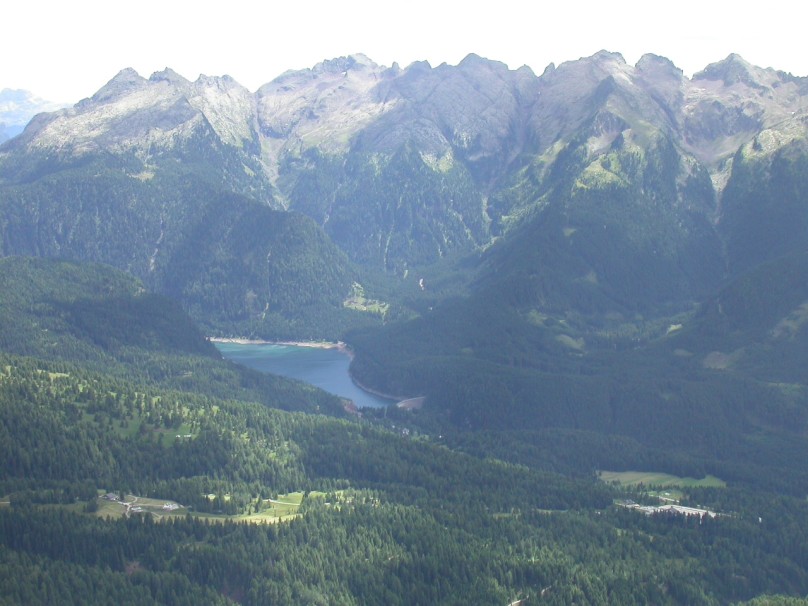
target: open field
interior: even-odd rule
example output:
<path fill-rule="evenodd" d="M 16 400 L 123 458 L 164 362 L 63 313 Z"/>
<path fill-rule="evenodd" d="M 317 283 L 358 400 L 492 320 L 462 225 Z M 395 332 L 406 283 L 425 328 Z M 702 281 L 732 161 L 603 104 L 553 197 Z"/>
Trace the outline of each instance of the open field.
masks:
<path fill-rule="evenodd" d="M 110 500 L 102 496 L 98 497 L 98 508 L 94 515 L 105 518 L 120 518 L 128 515 L 148 513 L 158 520 L 170 516 L 185 516 L 189 510 L 170 500 L 141 497 L 129 494 L 124 501 L 116 500 Z"/>
<path fill-rule="evenodd" d="M 699 487 L 717 487 L 722 488 L 727 485 L 724 481 L 712 475 L 708 475 L 700 479 L 681 477 L 659 472 L 650 472 L 628 471 L 621 472 L 607 471 L 601 471 L 599 475 L 601 480 L 608 483 L 615 482 L 623 486 L 635 486 L 642 484 L 648 487 L 652 486 L 665 488 L 676 487 L 680 488 Z"/>
<path fill-rule="evenodd" d="M 264 499 L 260 512 L 248 514 L 231 515 L 207 513 L 191 511 L 177 503 L 169 500 L 147 498 L 129 494 L 124 501 L 116 500 L 110 500 L 102 496 L 98 497 L 98 508 L 94 515 L 104 518 L 119 518 L 134 514 L 150 514 L 157 520 L 169 517 L 192 515 L 193 517 L 211 520 L 232 521 L 240 521 L 261 524 L 290 520 L 296 518 L 304 496 L 301 491 L 284 495 L 279 495 L 278 499 Z"/>
<path fill-rule="evenodd" d="M 96 501 L 97 507 L 90 515 L 105 519 L 117 519 L 135 515 L 151 515 L 155 521 L 176 517 L 190 516 L 211 521 L 231 521 L 258 524 L 269 524 L 292 520 L 300 516 L 300 508 L 305 498 L 325 501 L 326 493 L 313 491 L 307 495 L 302 492 L 294 492 L 280 495 L 275 499 L 263 499 L 259 511 L 232 515 L 194 511 L 172 500 L 149 498 L 127 493 L 122 501 L 118 493 L 104 493 L 100 492 Z M 52 504 L 40 506 L 71 510 L 77 513 L 89 513 L 85 502 L 76 502 L 68 504 Z M 0 507 L 8 507 L 10 503 L 10 496 L 0 496 Z M 342 498 L 341 491 L 335 491 L 338 503 Z M 224 495 L 225 500 L 229 500 L 229 495 Z"/>

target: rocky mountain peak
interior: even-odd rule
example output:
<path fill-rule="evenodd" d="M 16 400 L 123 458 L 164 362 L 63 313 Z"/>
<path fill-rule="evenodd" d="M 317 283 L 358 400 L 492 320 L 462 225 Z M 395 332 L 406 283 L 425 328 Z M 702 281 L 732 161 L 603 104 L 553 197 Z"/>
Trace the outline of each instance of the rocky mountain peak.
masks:
<path fill-rule="evenodd" d="M 511 165 L 534 153 L 552 155 L 578 134 L 596 138 L 599 143 L 624 130 L 646 142 L 662 134 L 681 145 L 712 170 L 763 129 L 783 122 L 800 113 L 805 82 L 770 69 L 757 68 L 735 54 L 709 66 L 689 81 L 669 59 L 647 53 L 632 67 L 620 53 L 602 50 L 589 57 L 548 66 L 539 78 L 526 66 L 513 71 L 505 64 L 470 53 L 456 66 L 444 64 L 434 68 L 426 61 L 414 62 L 405 68 L 380 66 L 361 53 L 327 60 L 307 69 L 287 72 L 252 93 L 228 76 L 201 76 L 193 83 L 168 68 L 144 79 L 133 69 L 122 70 L 94 96 L 65 112 L 40 120 L 28 139 L 38 146 L 72 150 L 153 149 L 185 140 L 200 128 L 212 127 L 220 142 L 260 154 L 260 163 L 271 181 L 276 182 L 284 158 L 293 159 L 314 148 L 321 154 L 333 156 L 351 153 L 394 154 L 408 143 L 428 157 L 453 159 L 468 166 L 480 183 L 494 184 Z M 596 119 L 599 115 L 615 117 L 615 122 Z"/>
<path fill-rule="evenodd" d="M 502 62 L 487 59 L 475 54 L 469 54 L 458 64 L 456 68 L 452 68 L 444 64 L 440 68 L 454 69 L 471 77 L 482 82 L 486 79 L 490 77 L 508 80 L 512 80 L 518 71 L 509 69 L 508 65 Z M 530 75 L 535 79 L 535 75 L 530 70 Z M 519 72 L 519 77 L 524 76 L 524 72 Z"/>
<path fill-rule="evenodd" d="M 128 68 L 121 71 L 94 95 L 61 112 L 43 115 L 20 140 L 20 145 L 32 148 L 58 150 L 64 154 L 78 156 L 101 151 L 116 153 L 132 149 L 146 162 L 155 149 L 171 149 L 197 136 L 214 136 L 218 142 L 239 148 L 253 143 L 257 136 L 256 104 L 254 95 L 230 76 L 201 76 L 193 83 L 170 68 L 153 73 L 148 79 L 143 78 L 134 69 Z"/>
<path fill-rule="evenodd" d="M 603 49 L 594 54 L 588 59 L 593 62 L 601 64 L 607 64 L 611 63 L 622 64 L 627 64 L 621 53 L 610 51 Z"/>
<path fill-rule="evenodd" d="M 507 67 L 504 63 L 484 58 L 474 53 L 470 53 L 456 66 L 460 69 L 477 69 L 481 68 L 488 69 L 494 68 L 507 69 Z"/>
<path fill-rule="evenodd" d="M 266 138 L 263 161 L 270 174 L 274 176 L 280 156 L 292 150 L 297 154 L 313 147 L 330 154 L 346 151 L 354 134 L 392 106 L 394 100 L 380 98 L 377 88 L 381 83 L 397 76 L 398 72 L 380 66 L 363 55 L 352 55 L 322 62 L 310 69 L 287 72 L 259 88 L 256 93 L 257 115 L 260 132 Z"/>
<path fill-rule="evenodd" d="M 751 141 L 763 129 L 789 130 L 795 128 L 800 132 L 804 132 L 802 126 L 795 123 L 793 117 L 801 112 L 805 92 L 800 81 L 770 68 L 765 69 L 752 65 L 736 54 L 730 54 L 726 59 L 710 65 L 694 76 L 687 86 L 682 110 L 683 122 L 683 137 L 686 147 L 701 161 L 712 168 L 718 168 L 724 160 L 733 156 L 741 146 Z"/>
<path fill-rule="evenodd" d="M 378 68 L 378 65 L 363 54 L 359 53 L 333 59 L 325 60 L 319 63 L 310 71 L 315 74 L 341 74 L 351 70 L 363 70 L 368 69 L 373 70 Z"/>
<path fill-rule="evenodd" d="M 164 70 L 153 73 L 148 80 L 151 82 L 157 82 L 164 81 L 174 85 L 185 86 L 191 83 L 188 80 L 170 68 L 165 68 Z"/>
<path fill-rule="evenodd" d="M 92 101 L 97 102 L 104 102 L 113 100 L 147 84 L 148 80 L 139 75 L 133 68 L 125 68 L 119 72 L 104 86 L 93 95 Z"/>
<path fill-rule="evenodd" d="M 622 81 L 630 80 L 635 69 L 627 64 L 621 54 L 602 50 L 596 54 L 573 61 L 567 61 L 557 67 L 549 66 L 541 77 L 547 85 L 556 86 L 562 83 L 566 87 L 577 90 L 587 90 L 610 77 L 617 77 Z"/>
<path fill-rule="evenodd" d="M 664 57 L 649 53 L 647 53 L 640 58 L 636 65 L 636 69 L 641 73 L 647 75 L 651 75 L 663 78 L 681 80 L 683 77 L 683 71 L 679 68 L 670 60 Z"/>
<path fill-rule="evenodd" d="M 634 68 L 628 64 L 620 53 L 602 50 L 589 57 L 585 57 L 573 62 L 566 62 L 567 64 L 572 63 L 576 64 L 591 77 L 599 79 L 610 76 L 617 76 L 622 75 L 627 77 L 633 73 Z"/>
<path fill-rule="evenodd" d="M 671 127 L 678 128 L 679 120 L 678 116 L 683 102 L 685 86 L 687 82 L 682 70 L 678 68 L 675 64 L 666 58 L 651 54 L 645 54 L 640 59 L 635 68 L 637 82 L 643 87 L 664 112 L 667 121 Z"/>
<path fill-rule="evenodd" d="M 403 71 L 407 74 L 424 74 L 428 73 L 432 71 L 432 67 L 428 60 L 422 60 L 420 61 L 415 61 L 408 65 Z"/>
<path fill-rule="evenodd" d="M 229 76 L 213 77 L 200 75 L 188 96 L 189 103 L 204 115 L 223 142 L 241 148 L 245 142 L 253 140 L 257 128 L 255 96 L 245 87 Z"/>
<path fill-rule="evenodd" d="M 599 111 L 606 110 L 631 123 L 644 112 L 656 112 L 645 91 L 637 82 L 637 70 L 626 63 L 621 54 L 603 50 L 590 57 L 563 63 L 557 67 L 549 66 L 539 79 L 539 94 L 530 121 L 535 133 L 533 137 L 538 140 L 542 151 L 549 149 L 559 141 L 567 140 L 583 126 L 589 124 Z"/>
<path fill-rule="evenodd" d="M 731 86 L 738 83 L 742 83 L 754 87 L 758 87 L 762 86 L 760 75 L 761 69 L 753 66 L 747 62 L 738 54 L 732 53 L 726 59 L 709 65 L 703 70 L 693 76 L 693 81 L 704 80 L 721 81 L 726 86 Z"/>
<path fill-rule="evenodd" d="M 248 89 L 239 83 L 229 75 L 217 76 L 209 76 L 201 74 L 194 84 L 197 89 L 204 88 L 213 88 L 222 91 L 236 90 L 249 92 Z"/>

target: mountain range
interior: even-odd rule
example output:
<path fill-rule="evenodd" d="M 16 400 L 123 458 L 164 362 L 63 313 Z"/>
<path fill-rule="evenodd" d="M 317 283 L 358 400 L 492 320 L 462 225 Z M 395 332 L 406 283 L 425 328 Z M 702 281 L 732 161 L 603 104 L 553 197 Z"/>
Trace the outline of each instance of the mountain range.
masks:
<path fill-rule="evenodd" d="M 126 68 L 99 91 L 73 107 L 35 116 L 22 134 L 0 146 L 0 241 L 3 255 L 51 256 L 111 264 L 140 278 L 148 288 L 178 300 L 209 333 L 274 338 L 351 338 L 357 343 L 356 376 L 395 393 L 426 391 L 469 409 L 475 398 L 456 394 L 424 366 L 432 351 L 453 369 L 492 364 L 491 376 L 508 377 L 513 370 L 583 373 L 603 351 L 628 349 L 668 335 L 671 326 L 689 325 L 693 313 L 765 263 L 775 263 L 804 251 L 808 79 L 751 65 L 735 54 L 688 78 L 666 58 L 646 54 L 632 67 L 618 53 L 604 52 L 546 69 L 540 76 L 471 54 L 458 65 L 379 66 L 361 54 L 323 62 L 310 69 L 288 72 L 252 93 L 227 76 L 188 80 L 168 69 L 145 78 Z M 799 300 L 773 322 L 801 317 Z M 395 351 L 399 361 L 388 360 L 382 350 Z"/>
<path fill-rule="evenodd" d="M 275 209 L 296 210 L 313 218 L 354 261 L 397 274 L 457 252 L 483 249 L 533 211 L 551 206 L 555 197 L 586 197 L 642 179 L 643 208 L 656 203 L 661 211 L 641 221 L 688 239 L 703 227 L 734 222 L 743 209 L 722 202 L 735 167 L 773 157 L 780 148 L 797 145 L 805 130 L 806 79 L 754 67 L 735 54 L 688 79 L 667 59 L 647 54 L 633 67 L 618 54 L 601 52 L 591 57 L 547 68 L 540 77 L 525 67 L 512 72 L 503 64 L 470 55 L 457 66 L 416 63 L 405 68 L 380 66 L 360 55 L 322 62 L 310 70 L 288 72 L 252 93 L 228 77 L 202 77 L 192 83 L 168 69 L 145 79 L 130 69 L 123 70 L 93 96 L 68 109 L 40 116 L 3 151 L 3 183 L 12 184 L 43 177 L 73 163 L 112 157 L 129 164 L 122 171 L 132 180 L 148 181 L 168 169 L 170 162 L 214 167 L 227 187 Z M 388 187 L 395 180 L 414 183 L 410 190 Z M 14 165 L 26 157 L 27 169 Z M 568 229 L 578 229 L 571 215 Z M 664 171 L 654 182 L 653 170 Z"/>

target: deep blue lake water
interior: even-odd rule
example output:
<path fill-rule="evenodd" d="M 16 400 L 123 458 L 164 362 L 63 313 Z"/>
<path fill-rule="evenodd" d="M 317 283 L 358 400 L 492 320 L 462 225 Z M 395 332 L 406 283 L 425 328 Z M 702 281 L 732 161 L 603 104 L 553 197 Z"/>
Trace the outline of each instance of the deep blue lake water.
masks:
<path fill-rule="evenodd" d="M 348 370 L 350 359 L 348 355 L 340 350 L 277 344 L 249 344 L 216 342 L 215 344 L 223 356 L 235 362 L 260 371 L 296 379 L 309 383 L 338 396 L 351 399 L 357 407 L 372 407 L 376 408 L 389 406 L 393 401 L 380 398 L 361 389 L 351 380 Z"/>

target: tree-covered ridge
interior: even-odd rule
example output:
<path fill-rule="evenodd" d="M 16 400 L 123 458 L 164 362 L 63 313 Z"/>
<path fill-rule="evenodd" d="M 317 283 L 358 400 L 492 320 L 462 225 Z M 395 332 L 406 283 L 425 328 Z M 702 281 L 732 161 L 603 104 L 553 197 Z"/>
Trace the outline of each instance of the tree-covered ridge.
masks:
<path fill-rule="evenodd" d="M 4 288 L 0 296 L 1 348 L 5 352 L 59 358 L 88 358 L 103 352 L 114 355 L 127 347 L 144 349 L 154 353 L 183 353 L 213 357 L 216 352 L 185 313 L 171 300 L 148 293 L 140 281 L 110 267 L 34 258 L 13 257 L 0 260 L 0 275 Z"/>
<path fill-rule="evenodd" d="M 551 162 L 545 158 L 516 175 L 509 187 L 494 195 L 491 205 L 503 205 L 510 216 L 507 235 L 490 248 L 483 259 L 478 286 L 488 294 L 495 293 L 503 303 L 525 310 L 535 309 L 558 317 L 572 311 L 599 323 L 614 315 L 669 313 L 685 307 L 712 290 L 723 276 L 721 243 L 710 221 L 714 197 L 707 171 L 683 159 L 670 139 L 658 134 L 643 145 L 620 136 L 598 153 L 591 152 L 592 140 L 600 134 L 605 118 L 601 115 L 559 150 Z"/>
<path fill-rule="evenodd" d="M 449 155 L 442 158 L 425 155 L 411 144 L 390 155 L 355 153 L 343 161 L 310 150 L 303 158 L 288 160 L 290 208 L 306 214 L 316 220 L 335 243 L 354 260 L 368 267 L 401 276 L 409 269 L 427 266 L 445 257 L 473 251 L 490 242 L 489 221 L 485 213 L 483 195 L 467 169 Z M 302 172 L 297 166 L 306 166 Z"/>
<path fill-rule="evenodd" d="M 693 456 L 722 469 L 721 475 L 744 481 L 757 475 L 798 494 L 808 486 L 802 464 L 808 445 L 805 440 L 806 410 L 804 370 L 805 348 L 805 253 L 795 253 L 764 265 L 733 282 L 691 314 L 647 324 L 647 335 L 612 324 L 600 325 L 594 335 L 583 320 L 570 313 L 563 319 L 501 303 L 510 293 L 481 293 L 440 303 L 417 318 L 372 331 L 356 331 L 347 337 L 357 353 L 352 368 L 359 381 L 391 393 L 426 395 L 426 403 L 417 416 L 426 423 L 480 431 L 506 432 L 527 431 L 532 438 L 549 431 L 574 431 L 586 436 L 579 449 L 600 454 L 597 465 L 610 459 L 598 446 L 610 438 L 630 440 L 622 445 L 626 451 L 637 451 L 631 442 L 666 451 L 669 464 L 681 455 Z M 546 456 L 549 452 L 533 443 L 530 448 Z"/>
<path fill-rule="evenodd" d="M 551 603 L 601 604 L 630 601 L 672 604 L 717 603 L 783 591 L 805 593 L 807 586 L 800 519 L 808 514 L 802 501 L 707 490 L 693 497 L 733 516 L 712 520 L 652 519 L 610 506 L 617 492 L 590 479 L 573 480 L 519 466 L 457 453 L 425 437 L 406 437 L 358 423 L 274 411 L 260 405 L 161 390 L 49 369 L 35 360 L 5 357 L 0 385 L 0 410 L 3 416 L 2 457 L 6 463 L 0 485 L 12 504 L 0 508 L 1 556 L 14 576 L 0 575 L 9 603 L 46 603 L 53 591 L 65 592 L 69 599 L 86 599 L 110 585 L 111 595 L 133 595 L 132 599 L 171 603 L 176 592 L 245 604 L 302 600 L 314 603 L 469 603 L 500 603 L 541 594 Z M 94 519 L 85 505 L 97 499 L 96 488 L 173 500 L 194 508 L 194 516 L 156 523 L 136 515 L 114 521 Z M 257 495 L 272 497 L 292 489 L 323 491 L 305 498 L 297 520 L 270 526 L 205 522 L 204 511 L 240 512 L 253 506 Z M 48 583 L 32 586 L 33 566 L 53 572 Z M 207 498 L 207 494 L 227 494 L 227 501 Z"/>
<path fill-rule="evenodd" d="M 36 258 L 12 257 L 0 260 L 0 276 L 5 287 L 0 297 L 0 351 L 76 368 L 76 364 L 107 377 L 224 398 L 242 398 L 285 409 L 319 411 L 342 415 L 342 404 L 338 398 L 312 387 L 236 366 L 221 359 L 219 353 L 175 301 L 145 291 L 141 282 L 109 266 Z"/>
<path fill-rule="evenodd" d="M 148 387 L 81 371 L 64 364 L 53 367 L 29 358 L 5 357 L 3 378 L 5 427 L 16 429 L 5 434 L 7 461 L 3 480 L 23 482 L 96 479 L 101 485 L 138 488 L 141 493 L 153 492 L 148 482 L 176 481 L 195 476 L 211 476 L 235 484 L 259 481 L 268 495 L 317 487 L 317 477 L 324 480 L 346 478 L 383 486 L 420 486 L 425 496 L 440 490 L 448 495 L 461 487 L 445 481 L 454 475 L 491 473 L 488 482 L 519 485 L 524 497 L 550 509 L 572 504 L 564 498 L 551 495 L 564 488 L 560 478 L 557 490 L 549 486 L 545 477 L 537 475 L 527 484 L 510 475 L 520 471 L 501 469 L 493 464 L 479 467 L 473 459 L 449 452 L 427 442 L 401 441 L 392 453 L 383 446 L 390 433 L 351 422 L 286 414 L 257 403 L 212 398 L 206 395 Z M 505 508 L 504 493 L 489 499 L 493 509 Z M 352 449 L 335 459 L 331 456 L 349 443 Z M 423 477 L 412 476 L 414 468 L 423 468 Z M 78 453 L 104 453 L 96 459 Z M 590 502 L 606 504 L 602 494 Z"/>
<path fill-rule="evenodd" d="M 310 219 L 298 214 L 278 211 L 230 189 L 230 184 L 217 181 L 205 167 L 168 162 L 163 171 L 145 176 L 136 174 L 129 158 L 90 157 L 52 174 L 46 172 L 28 180 L 0 187 L 0 246 L 4 255 L 39 256 L 108 264 L 138 277 L 151 291 L 171 296 L 208 329 L 224 334 L 275 334 L 303 338 L 315 333 L 336 338 L 343 326 L 368 320 L 341 306 L 357 276 L 346 257 Z"/>

